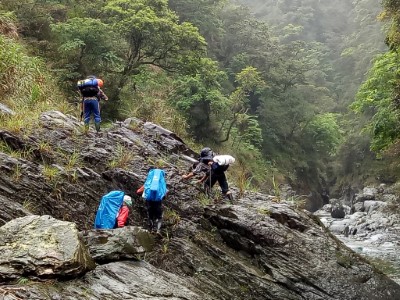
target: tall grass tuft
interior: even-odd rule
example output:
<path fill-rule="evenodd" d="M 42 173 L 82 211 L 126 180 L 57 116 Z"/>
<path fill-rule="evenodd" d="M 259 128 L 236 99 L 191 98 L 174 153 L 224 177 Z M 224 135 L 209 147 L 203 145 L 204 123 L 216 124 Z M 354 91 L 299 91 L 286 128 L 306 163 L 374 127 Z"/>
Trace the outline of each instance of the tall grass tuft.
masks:
<path fill-rule="evenodd" d="M 6 105 L 16 113 L 13 115 L 4 115 L 0 114 L 0 121 L 3 128 L 15 133 L 28 133 L 39 125 L 38 119 L 41 113 L 48 110 L 59 110 L 65 113 L 70 111 L 70 107 L 66 102 L 48 73 L 44 62 L 38 58 L 29 56 L 23 46 L 13 39 L 0 34 L 0 102 Z"/>
<path fill-rule="evenodd" d="M 108 162 L 108 167 L 113 168 L 118 168 L 127 169 L 134 158 L 134 157 L 133 153 L 122 145 L 118 144 L 116 147 L 116 152 L 114 155 L 112 160 Z"/>

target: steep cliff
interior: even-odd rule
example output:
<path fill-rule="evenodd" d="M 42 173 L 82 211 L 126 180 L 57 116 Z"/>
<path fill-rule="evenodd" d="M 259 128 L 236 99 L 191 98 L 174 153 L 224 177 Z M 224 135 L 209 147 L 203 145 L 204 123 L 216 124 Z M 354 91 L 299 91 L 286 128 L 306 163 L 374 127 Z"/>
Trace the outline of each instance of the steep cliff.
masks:
<path fill-rule="evenodd" d="M 152 251 L 146 250 L 131 258 L 118 255 L 120 261 L 107 262 L 98 260 L 101 264 L 80 278 L 36 278 L 30 274 L 17 274 L 26 280 L 8 281 L 0 289 L 6 299 L 280 299 L 400 299 L 400 286 L 376 270 L 364 259 L 350 250 L 325 229 L 319 219 L 285 201 L 277 203 L 270 196 L 252 192 L 239 196 L 236 192 L 234 203 L 214 203 L 203 196 L 198 186 L 181 180 L 181 175 L 190 165 L 186 157 L 195 154 L 174 134 L 156 125 L 131 119 L 115 124 L 100 135 L 82 132 L 80 123 L 72 117 L 56 112 L 48 112 L 41 116 L 41 128 L 18 135 L 0 130 L 1 149 L 0 156 L 0 225 L 24 214 L 50 215 L 57 219 L 76 223 L 84 236 L 92 226 L 95 212 L 102 195 L 113 189 L 121 189 L 134 197 L 134 212 L 130 218 L 130 225 L 145 226 L 146 215 L 143 201 L 134 191 L 144 182 L 148 167 L 156 165 L 165 169 L 170 192 L 164 204 L 165 227 L 161 236 L 154 236 Z"/>

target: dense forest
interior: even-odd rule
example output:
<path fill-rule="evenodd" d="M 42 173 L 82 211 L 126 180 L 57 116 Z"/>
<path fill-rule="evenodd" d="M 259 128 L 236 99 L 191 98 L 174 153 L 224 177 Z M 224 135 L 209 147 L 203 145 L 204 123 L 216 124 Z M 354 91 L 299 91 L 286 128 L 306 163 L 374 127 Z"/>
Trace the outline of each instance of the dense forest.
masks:
<path fill-rule="evenodd" d="M 12 116 L 0 116 L 3 127 L 15 132 L 34 128 L 38 114 L 44 110 L 55 109 L 79 115 L 76 82 L 91 73 L 105 80 L 104 91 L 111 100 L 101 106 L 105 123 L 133 116 L 157 123 L 175 132 L 196 149 L 206 145 L 221 153 L 229 153 L 238 158 L 238 165 L 231 171 L 237 185 L 250 189 L 270 189 L 278 193 L 280 184 L 288 182 L 301 194 L 309 194 L 315 197 L 311 209 L 317 208 L 322 189 L 331 189 L 331 194 L 344 192 L 353 186 L 361 186 L 370 182 L 396 182 L 399 175 L 398 161 L 400 126 L 399 118 L 398 33 L 399 4 L 392 0 L 384 0 L 381 4 L 371 0 L 348 1 L 290 0 L 242 0 L 238 1 L 212 0 L 1 0 L 0 8 L 0 102 L 17 112 Z"/>

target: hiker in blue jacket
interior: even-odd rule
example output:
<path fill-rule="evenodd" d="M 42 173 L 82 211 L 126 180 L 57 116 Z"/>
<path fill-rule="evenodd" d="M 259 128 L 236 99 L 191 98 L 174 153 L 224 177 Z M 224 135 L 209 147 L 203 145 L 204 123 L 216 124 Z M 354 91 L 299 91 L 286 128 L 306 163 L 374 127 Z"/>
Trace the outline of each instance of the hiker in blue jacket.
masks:
<path fill-rule="evenodd" d="M 163 212 L 162 207 L 162 201 L 165 197 L 168 191 L 166 185 L 165 176 L 165 172 L 160 169 L 150 169 L 147 176 L 146 180 L 143 186 L 137 190 L 137 193 L 142 195 L 146 202 L 146 206 L 148 214 L 148 223 L 150 231 L 155 231 L 159 234 L 161 229 Z"/>

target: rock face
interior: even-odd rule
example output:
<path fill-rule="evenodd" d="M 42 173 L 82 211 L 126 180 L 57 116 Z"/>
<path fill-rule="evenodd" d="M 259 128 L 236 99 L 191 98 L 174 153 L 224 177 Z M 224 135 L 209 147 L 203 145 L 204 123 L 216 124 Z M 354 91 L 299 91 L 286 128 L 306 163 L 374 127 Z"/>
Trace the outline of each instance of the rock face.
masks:
<path fill-rule="evenodd" d="M 156 268 L 150 264 L 145 262 L 115 262 L 105 265 L 99 266 L 93 271 L 88 273 L 80 280 L 76 280 L 57 285 L 58 287 L 48 287 L 46 293 L 43 293 L 43 288 L 35 287 L 30 287 L 22 289 L 14 294 L 22 299 L 36 300 L 41 299 L 74 300 L 89 299 L 94 300 L 133 299 L 178 300 L 186 299 L 195 300 L 213 300 L 208 295 L 192 286 L 190 279 L 186 279 L 165 271 Z"/>
<path fill-rule="evenodd" d="M 0 227 L 0 279 L 5 280 L 9 280 L 16 279 L 20 277 L 36 277 L 40 278 L 75 277 L 89 270 L 94 268 L 94 263 L 90 256 L 88 251 L 79 238 L 77 229 L 74 223 L 59 221 L 49 216 L 37 216 L 33 215 L 16 219 Z"/>
<path fill-rule="evenodd" d="M 137 227 L 126 226 L 126 227 L 109 230 L 91 230 L 82 232 L 82 237 L 89 249 L 90 254 L 97 262 L 102 263 L 127 259 L 136 259 L 146 252 L 151 251 L 154 246 L 154 238 L 147 230 Z"/>
<path fill-rule="evenodd" d="M 1 289 L 21 299 L 89 299 L 93 300 L 134 299 L 269 299 L 284 300 L 305 299 L 309 300 L 358 299 L 363 300 L 400 299 L 400 286 L 375 269 L 363 258 L 345 246 L 324 227 L 318 218 L 285 202 L 275 203 L 273 197 L 257 193 L 247 193 L 240 198 L 233 187 L 235 200 L 233 205 L 206 200 L 196 184 L 181 180 L 181 175 L 191 165 L 188 161 L 193 152 L 177 137 L 158 126 L 132 119 L 114 125 L 97 136 L 92 132 L 84 136 L 76 119 L 54 112 L 42 115 L 43 127 L 25 138 L 0 130 L 0 139 L 13 149 L 30 153 L 30 157 L 13 158 L 10 153 L 0 153 L 0 199 L 16 204 L 16 215 L 24 212 L 20 209 L 29 207 L 37 214 L 49 214 L 60 219 L 76 222 L 93 256 L 101 265 L 77 279 L 60 281 L 53 285 L 45 284 L 26 285 L 15 291 L 12 286 L 2 286 Z M 121 231 L 90 231 L 101 196 L 113 189 L 122 190 L 133 197 L 133 208 L 130 214 L 130 224 L 140 226 L 147 223 L 145 205 L 142 198 L 134 194 L 135 190 L 143 184 L 149 167 L 156 165 L 166 170 L 169 193 L 164 203 L 164 224 L 162 236 L 155 236 L 152 252 L 146 251 L 147 241 L 140 240 L 142 229 L 125 229 Z M 6 215 L 0 210 L 1 221 L 13 217 L 13 209 L 10 205 Z M 116 259 L 126 260 L 107 263 Z"/>

